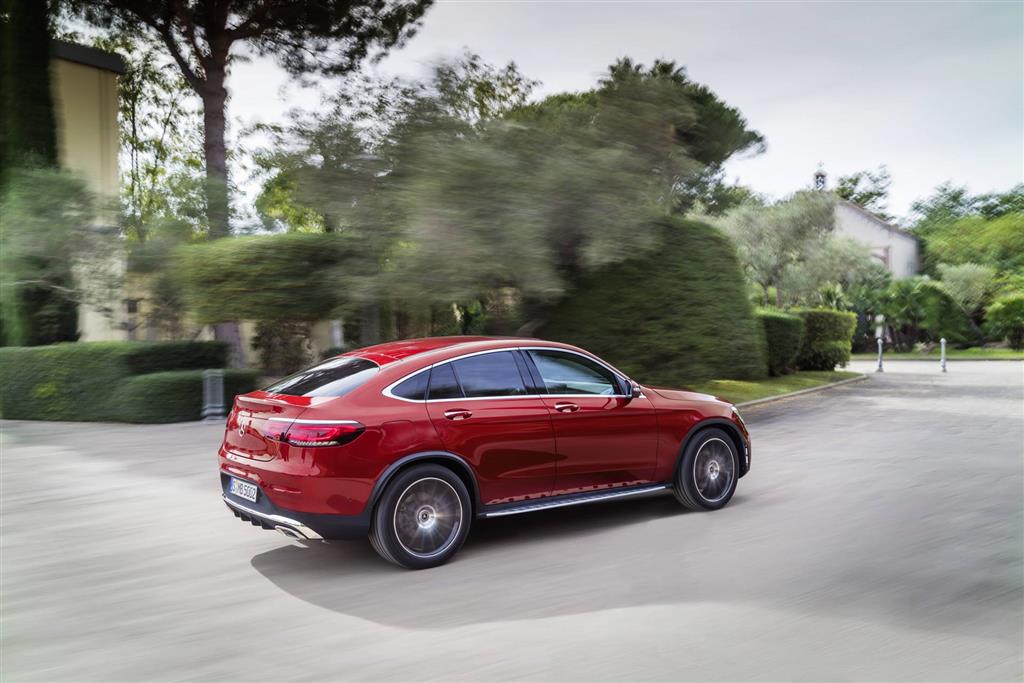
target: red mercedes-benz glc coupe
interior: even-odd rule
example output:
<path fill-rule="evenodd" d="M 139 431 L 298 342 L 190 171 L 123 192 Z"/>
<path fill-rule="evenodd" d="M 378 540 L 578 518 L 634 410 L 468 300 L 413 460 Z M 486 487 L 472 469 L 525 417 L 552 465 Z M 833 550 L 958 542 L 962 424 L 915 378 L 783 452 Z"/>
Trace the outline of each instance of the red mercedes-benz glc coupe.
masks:
<path fill-rule="evenodd" d="M 749 433 L 734 406 L 708 395 L 638 385 L 607 363 L 581 349 L 561 343 L 515 338 L 445 337 L 386 343 L 345 353 L 258 391 L 236 397 L 219 454 L 223 499 L 237 517 L 296 539 L 317 540 L 366 537 L 383 558 L 409 568 L 435 567 L 453 557 L 465 539 L 473 519 L 517 514 L 670 489 L 682 504 L 697 511 L 723 508 L 750 467 Z"/>

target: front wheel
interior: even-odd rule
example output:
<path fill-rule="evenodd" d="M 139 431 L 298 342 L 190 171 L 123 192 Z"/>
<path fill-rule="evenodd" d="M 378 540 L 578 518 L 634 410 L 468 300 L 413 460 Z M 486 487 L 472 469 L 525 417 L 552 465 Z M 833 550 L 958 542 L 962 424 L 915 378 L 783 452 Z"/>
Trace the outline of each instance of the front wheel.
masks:
<path fill-rule="evenodd" d="M 463 482 L 450 470 L 440 465 L 418 465 L 398 474 L 389 482 L 374 511 L 369 540 L 376 551 L 385 559 L 410 569 L 425 569 L 443 564 L 455 554 L 464 542 L 470 526 L 471 510 L 469 495 Z"/>
<path fill-rule="evenodd" d="M 721 429 L 712 428 L 701 431 L 687 446 L 679 464 L 674 481 L 673 492 L 680 503 L 693 510 L 715 510 L 725 506 L 734 494 L 738 476 L 739 462 L 735 445 L 730 436 Z"/>

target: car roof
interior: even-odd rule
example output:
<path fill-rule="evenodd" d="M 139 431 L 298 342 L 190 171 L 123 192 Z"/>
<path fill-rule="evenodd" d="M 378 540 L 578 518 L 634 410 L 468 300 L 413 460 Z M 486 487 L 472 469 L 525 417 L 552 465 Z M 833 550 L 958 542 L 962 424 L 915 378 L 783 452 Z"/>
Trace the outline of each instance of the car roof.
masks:
<path fill-rule="evenodd" d="M 505 344 L 527 342 L 553 346 L 558 344 L 534 339 L 513 337 L 461 336 L 447 336 L 412 339 L 388 342 L 349 351 L 342 355 L 362 357 L 383 365 L 431 352 L 450 351 L 455 355 L 493 348 L 499 348 Z M 438 353 L 430 355 L 448 357 L 448 353 Z"/>

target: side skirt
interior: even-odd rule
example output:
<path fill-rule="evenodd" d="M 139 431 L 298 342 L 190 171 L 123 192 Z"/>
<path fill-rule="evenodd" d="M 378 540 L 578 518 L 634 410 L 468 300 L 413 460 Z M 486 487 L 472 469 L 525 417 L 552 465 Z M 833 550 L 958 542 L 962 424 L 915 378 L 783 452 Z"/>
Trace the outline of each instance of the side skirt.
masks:
<path fill-rule="evenodd" d="M 662 491 L 670 488 L 667 483 L 644 485 L 603 491 L 568 495 L 555 498 L 502 505 L 485 507 L 478 516 L 484 518 L 491 518 L 551 509 L 556 508 L 602 501 Z"/>

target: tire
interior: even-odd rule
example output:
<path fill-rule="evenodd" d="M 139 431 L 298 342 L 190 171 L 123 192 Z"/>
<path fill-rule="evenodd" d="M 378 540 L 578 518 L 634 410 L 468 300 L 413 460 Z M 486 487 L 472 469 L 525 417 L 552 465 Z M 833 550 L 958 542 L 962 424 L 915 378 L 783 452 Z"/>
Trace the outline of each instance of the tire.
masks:
<path fill-rule="evenodd" d="M 469 494 L 462 480 L 450 470 L 440 465 L 427 464 L 414 466 L 396 475 L 387 485 L 374 510 L 369 537 L 372 546 L 384 559 L 409 569 L 425 569 L 441 565 L 453 557 L 464 542 L 470 528 L 472 509 Z"/>
<path fill-rule="evenodd" d="M 735 444 L 729 435 L 721 429 L 709 428 L 698 433 L 687 445 L 678 465 L 673 484 L 673 492 L 677 500 L 687 508 L 699 511 L 717 510 L 725 506 L 734 494 L 739 474 L 739 460 Z"/>

